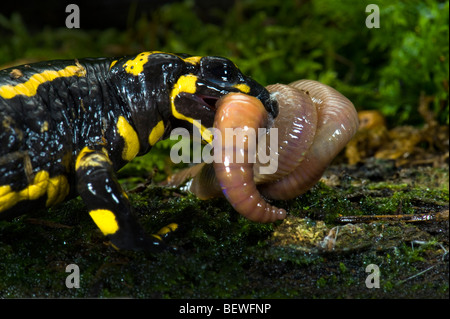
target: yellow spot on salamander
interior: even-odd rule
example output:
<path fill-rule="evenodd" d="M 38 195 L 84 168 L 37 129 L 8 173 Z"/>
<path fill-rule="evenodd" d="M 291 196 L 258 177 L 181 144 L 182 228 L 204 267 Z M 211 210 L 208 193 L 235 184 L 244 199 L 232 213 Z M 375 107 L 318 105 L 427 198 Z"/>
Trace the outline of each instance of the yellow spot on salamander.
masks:
<path fill-rule="evenodd" d="M 95 152 L 87 147 L 84 147 L 80 152 L 77 157 L 75 165 L 75 169 L 78 170 L 79 167 L 85 164 L 85 162 L 86 161 L 81 159 L 88 153 L 90 153 Z"/>
<path fill-rule="evenodd" d="M 77 65 L 72 65 L 65 68 L 61 70 L 56 71 L 52 70 L 48 70 L 41 73 L 35 74 L 29 78 L 26 82 L 18 84 L 14 86 L 9 84 L 7 85 L 0 86 L 0 96 L 6 99 L 10 99 L 18 95 L 24 95 L 30 97 L 35 95 L 39 86 L 40 85 L 46 82 L 52 81 L 57 78 L 66 77 L 77 76 L 81 77 L 86 75 L 86 70 L 78 62 Z"/>
<path fill-rule="evenodd" d="M 63 201 L 69 193 L 70 187 L 67 179 L 65 175 L 61 175 L 50 178 L 47 187 L 47 197 L 46 206 L 49 207 L 53 206 Z"/>
<path fill-rule="evenodd" d="M 188 63 L 196 65 L 199 64 L 200 60 L 203 57 L 199 56 L 191 56 L 193 57 L 184 58 L 183 60 Z"/>
<path fill-rule="evenodd" d="M 91 217 L 95 223 L 97 225 L 104 235 L 108 235 L 113 234 L 119 229 L 119 227 L 114 214 L 112 211 L 104 209 L 99 209 L 95 210 L 91 210 L 89 213 Z"/>
<path fill-rule="evenodd" d="M 48 121 L 44 121 L 42 125 L 41 126 L 40 132 L 43 133 L 47 131 L 48 131 L 49 124 Z"/>
<path fill-rule="evenodd" d="M 124 63 L 123 66 L 124 67 L 126 72 L 130 73 L 136 76 L 143 72 L 143 67 L 148 61 L 149 56 L 156 53 L 163 53 L 159 51 L 150 51 L 148 52 L 143 52 L 139 54 L 133 59 L 131 59 Z"/>
<path fill-rule="evenodd" d="M 159 240 L 159 241 L 163 241 L 162 240 L 161 236 L 160 236 L 156 234 L 151 234 L 151 236 Z"/>
<path fill-rule="evenodd" d="M 241 84 L 243 83 L 239 84 L 238 84 L 234 86 L 234 87 L 238 89 L 242 92 L 244 93 L 248 93 L 250 91 L 250 87 L 246 84 Z"/>
<path fill-rule="evenodd" d="M 8 185 L 3 185 L 5 186 L 0 186 L 0 212 L 8 209 L 12 207 L 18 202 L 17 193 L 11 190 L 11 187 Z"/>
<path fill-rule="evenodd" d="M 11 187 L 8 185 L 3 185 L 5 186 L 0 186 L 0 199 L 4 196 L 11 191 Z"/>
<path fill-rule="evenodd" d="M 136 132 L 133 128 L 123 116 L 119 116 L 117 124 L 117 129 L 119 134 L 124 140 L 124 147 L 122 151 L 122 158 L 127 161 L 131 161 L 135 157 L 139 151 L 140 146 L 138 136 Z"/>
<path fill-rule="evenodd" d="M 32 201 L 38 199 L 46 194 L 48 195 L 46 203 L 47 206 L 52 206 L 62 201 L 68 195 L 70 188 L 67 179 L 64 175 L 60 175 L 50 178 L 48 172 L 43 170 L 36 173 L 31 183 L 25 188 L 19 191 L 15 191 L 11 189 L 10 185 L 6 185 L 0 186 L 0 212 L 7 210 L 22 201 L 28 200 Z"/>
<path fill-rule="evenodd" d="M 111 62 L 109 69 L 111 69 L 118 61 L 119 60 L 115 60 Z"/>
<path fill-rule="evenodd" d="M 170 225 L 165 226 L 159 230 L 156 234 L 152 234 L 153 237 L 158 239 L 158 240 L 162 241 L 162 238 L 167 236 L 169 233 L 174 231 L 178 228 L 178 224 L 174 223 L 168 224 Z"/>
<path fill-rule="evenodd" d="M 106 162 L 111 165 L 111 161 L 109 159 L 106 149 L 102 148 L 102 152 L 97 152 L 88 148 L 89 147 L 84 147 L 80 152 L 77 157 L 75 164 L 75 170 L 79 170 L 77 169 L 81 168 L 100 166 L 103 166 L 105 162 Z M 87 156 L 85 155 L 88 154 L 93 153 L 91 155 Z"/>
<path fill-rule="evenodd" d="M 178 228 L 178 224 L 174 223 L 172 223 L 166 226 L 165 226 L 158 231 L 156 235 L 163 236 L 163 237 L 169 233 L 174 231 Z"/>
<path fill-rule="evenodd" d="M 213 134 L 198 121 L 181 113 L 176 109 L 175 100 L 178 95 L 183 92 L 193 94 L 195 94 L 196 90 L 196 85 L 197 77 L 194 75 L 191 74 L 187 75 L 181 76 L 175 84 L 172 90 L 170 98 L 171 100 L 171 107 L 173 116 L 176 118 L 187 121 L 192 124 L 196 126 L 199 130 L 203 138 L 206 142 L 211 143 L 213 138 Z"/>
<path fill-rule="evenodd" d="M 149 136 L 149 144 L 152 146 L 161 138 L 164 132 L 164 124 L 162 120 L 157 123 L 157 124 L 152 130 Z"/>
<path fill-rule="evenodd" d="M 46 193 L 49 177 L 49 173 L 46 171 L 40 171 L 35 175 L 33 183 L 23 190 L 19 192 L 19 196 L 24 199 L 33 200 L 37 199 L 42 196 Z"/>

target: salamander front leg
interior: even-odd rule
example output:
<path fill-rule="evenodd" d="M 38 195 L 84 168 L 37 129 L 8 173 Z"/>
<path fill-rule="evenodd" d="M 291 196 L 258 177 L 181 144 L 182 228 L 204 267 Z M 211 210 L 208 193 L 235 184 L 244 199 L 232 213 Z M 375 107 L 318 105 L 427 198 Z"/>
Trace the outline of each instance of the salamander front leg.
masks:
<path fill-rule="evenodd" d="M 106 154 L 101 151 L 93 150 L 85 147 L 78 156 L 76 162 L 77 188 L 78 192 L 87 206 L 90 215 L 104 235 L 108 237 L 114 246 L 121 249 L 128 249 L 154 251 L 160 250 L 165 247 L 161 240 L 161 236 L 147 236 L 144 231 L 133 214 L 127 195 L 122 189 L 115 176 L 111 162 Z"/>

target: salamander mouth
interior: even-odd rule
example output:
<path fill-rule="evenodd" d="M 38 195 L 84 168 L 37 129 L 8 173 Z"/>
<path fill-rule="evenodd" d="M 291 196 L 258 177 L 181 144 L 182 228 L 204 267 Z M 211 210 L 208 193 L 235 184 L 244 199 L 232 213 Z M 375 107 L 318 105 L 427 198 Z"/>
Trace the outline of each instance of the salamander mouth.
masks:
<path fill-rule="evenodd" d="M 204 95 L 197 95 L 196 97 L 198 98 L 198 102 L 209 109 L 211 111 L 216 111 L 216 102 L 217 102 L 219 98 L 217 97 L 210 96 Z"/>

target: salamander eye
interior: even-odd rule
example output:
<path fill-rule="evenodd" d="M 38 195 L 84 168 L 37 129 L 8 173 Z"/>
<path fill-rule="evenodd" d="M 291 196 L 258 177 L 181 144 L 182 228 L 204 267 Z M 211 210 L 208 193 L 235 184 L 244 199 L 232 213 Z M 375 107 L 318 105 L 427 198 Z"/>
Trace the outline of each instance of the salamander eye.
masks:
<path fill-rule="evenodd" d="M 234 84 L 238 82 L 238 74 L 239 72 L 235 65 L 229 60 L 224 58 L 216 57 L 205 57 L 200 61 L 201 75 L 204 79 L 215 83 L 221 86 L 229 85 L 230 84 Z"/>

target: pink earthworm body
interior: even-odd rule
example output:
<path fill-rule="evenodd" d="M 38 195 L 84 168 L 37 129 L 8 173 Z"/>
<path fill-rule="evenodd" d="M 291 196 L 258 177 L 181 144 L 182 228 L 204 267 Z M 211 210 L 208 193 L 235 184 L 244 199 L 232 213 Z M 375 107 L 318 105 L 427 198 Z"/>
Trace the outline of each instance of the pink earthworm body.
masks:
<path fill-rule="evenodd" d="M 358 128 L 358 119 L 356 111 L 352 103 L 338 91 L 320 82 L 309 80 L 300 80 L 287 85 L 277 84 L 266 87 L 279 104 L 279 114 L 265 136 L 259 137 L 259 144 L 266 147 L 265 155 L 270 154 L 271 162 L 277 162 L 276 171 L 269 174 L 262 173 L 267 161 L 262 164 L 258 155 L 255 163 L 237 163 L 225 155 L 227 150 L 234 154 L 241 154 L 247 159 L 253 154 L 248 154 L 248 138 L 244 135 L 237 135 L 243 148 L 238 148 L 238 141 L 226 144 L 225 129 L 250 129 L 265 128 L 268 124 L 267 113 L 259 100 L 244 94 L 234 93 L 225 96 L 217 102 L 217 109 L 214 126 L 219 132 L 216 142 L 220 141 L 221 157 L 211 165 L 199 164 L 175 176 L 167 184 L 178 185 L 187 177 L 193 177 L 190 190 L 199 197 L 205 199 L 218 196 L 222 192 L 233 207 L 242 215 L 254 221 L 263 222 L 272 222 L 285 218 L 287 212 L 269 204 L 264 198 L 285 200 L 295 198 L 308 190 L 318 182 L 326 168 L 351 139 Z M 276 128 L 278 141 L 277 149 L 271 151 L 270 135 L 274 133 Z"/>
<path fill-rule="evenodd" d="M 292 83 L 288 86 L 293 89 L 302 91 L 310 96 L 310 100 L 317 110 L 317 125 L 313 143 L 295 168 L 283 178 L 261 186 L 260 191 L 266 196 L 273 199 L 290 199 L 299 196 L 308 190 L 319 181 L 326 168 L 351 139 L 356 132 L 359 126 L 357 113 L 352 103 L 344 96 L 333 88 L 319 82 L 310 80 L 301 80 Z M 299 157 L 288 152 L 286 155 L 288 163 L 295 162 Z M 292 107 L 291 101 L 281 100 L 280 105 Z M 288 138 L 278 142 L 281 143 L 292 140 Z M 284 95 L 289 97 L 292 93 Z"/>
<path fill-rule="evenodd" d="M 227 95 L 217 102 L 217 108 L 214 126 L 222 134 L 214 137 L 214 143 L 221 148 L 221 158 L 213 164 L 216 177 L 220 184 L 223 192 L 225 196 L 235 210 L 250 220 L 262 222 L 273 222 L 280 219 L 284 219 L 286 215 L 286 210 L 278 208 L 267 203 L 260 194 L 253 179 L 253 165 L 250 161 L 249 151 L 252 134 L 256 134 L 258 128 L 262 128 L 267 126 L 268 117 L 267 113 L 262 104 L 258 99 L 247 95 L 237 93 Z M 236 134 L 236 142 L 227 135 L 226 129 L 241 129 L 241 133 Z M 243 156 L 243 160 L 239 161 L 234 155 L 239 153 Z M 236 145 L 243 145 L 243 148 L 237 149 Z M 214 145 L 214 152 L 219 151 Z"/>

